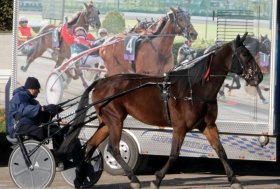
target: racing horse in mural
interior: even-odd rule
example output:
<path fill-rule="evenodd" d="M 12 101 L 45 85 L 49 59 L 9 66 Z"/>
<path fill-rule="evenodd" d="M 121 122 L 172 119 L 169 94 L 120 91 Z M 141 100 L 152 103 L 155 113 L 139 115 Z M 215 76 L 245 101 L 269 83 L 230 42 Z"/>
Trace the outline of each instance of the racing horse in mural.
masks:
<path fill-rule="evenodd" d="M 149 21 L 146 19 L 143 21 L 139 19 L 137 19 L 137 23 L 134 27 L 130 29 L 128 33 L 133 34 L 133 33 L 137 34 L 141 33 L 146 34 L 153 34 L 156 30 L 157 22 L 161 20 L 155 21 L 152 19 Z"/>
<path fill-rule="evenodd" d="M 152 188 L 159 188 L 160 184 L 166 173 L 178 157 L 186 133 L 196 128 L 204 134 L 222 162 L 227 176 L 232 188 L 243 188 L 229 164 L 226 153 L 219 139 L 219 135 L 216 123 L 218 111 L 217 94 L 229 71 L 230 72 L 236 73 L 246 80 L 250 85 L 255 86 L 262 82 L 263 77 L 262 73 L 254 58 L 249 51 L 243 44 L 247 33 L 246 32 L 242 38 L 238 35 L 234 41 L 225 44 L 220 48 L 213 52 L 205 55 L 202 58 L 194 60 L 191 68 L 188 63 L 180 65 L 169 72 L 164 76 L 151 76 L 140 74 L 120 74 L 116 75 L 96 81 L 89 86 L 82 95 L 78 108 L 92 107 L 94 105 L 97 114 L 99 118 L 100 124 L 97 130 L 87 143 L 85 158 L 76 169 L 75 187 L 79 188 L 85 178 L 83 168 L 90 163 L 92 154 L 101 142 L 109 136 L 109 145 L 108 150 L 114 157 L 124 170 L 131 182 L 131 187 L 137 189 L 141 187 L 138 179 L 126 162 L 122 159 L 119 148 L 123 125 L 123 123 L 128 114 L 146 124 L 160 126 L 164 125 L 173 127 L 171 150 L 169 158 L 163 168 L 155 173 L 156 178 L 151 184 Z M 71 130 L 61 146 L 60 150 L 68 150 L 73 145 L 79 134 L 87 114 L 87 110 L 76 114 L 76 120 L 71 125 Z M 92 104 L 89 104 L 89 92 L 92 92 Z"/>
<path fill-rule="evenodd" d="M 250 36 L 247 37 L 244 43 L 251 53 L 255 58 L 261 69 L 262 73 L 266 74 L 269 73 L 269 65 L 262 65 L 262 61 L 261 63 L 259 52 L 261 52 L 267 55 L 270 55 L 271 51 L 271 42 L 269 38 L 268 38 L 266 34 L 265 36 L 261 36 L 260 40 L 257 38 Z M 232 82 L 229 86 L 229 84 L 225 84 L 224 87 L 229 89 L 228 91 L 229 95 L 230 93 L 233 89 L 239 89 L 241 88 L 240 77 L 236 74 L 232 74 Z M 263 95 L 260 87 L 258 86 L 256 86 L 256 91 L 261 101 L 265 104 L 269 103 L 268 102 Z M 265 88 L 264 90 L 269 90 Z"/>
<path fill-rule="evenodd" d="M 170 10 L 165 17 L 161 18 L 156 27 L 157 31 L 153 35 L 141 36 L 137 40 L 141 41 L 136 45 L 135 54 L 135 60 L 126 60 L 124 57 L 124 50 L 131 50 L 130 43 L 125 44 L 125 40 L 131 34 L 121 34 L 110 39 L 115 40 L 118 41 L 112 45 L 106 46 L 106 41 L 103 47 L 100 48 L 99 53 L 101 57 L 104 61 L 105 66 L 108 70 L 107 75 L 109 76 L 121 73 L 139 73 L 153 75 L 159 75 L 170 70 L 174 65 L 174 59 L 172 51 L 173 43 L 176 35 L 182 35 L 187 38 L 192 40 L 196 39 L 198 34 L 191 23 L 190 19 L 190 15 L 184 11 L 180 8 L 172 8 L 171 6 Z M 108 39 L 107 42 L 111 42 Z"/>
<path fill-rule="evenodd" d="M 27 70 L 30 65 L 35 59 L 39 57 L 48 49 L 53 49 L 53 51 L 58 51 L 58 58 L 57 58 L 55 67 L 57 67 L 61 65 L 65 58 L 69 59 L 71 55 L 70 52 L 70 48 L 68 44 L 58 35 L 59 39 L 59 43 L 58 47 L 54 47 L 53 44 L 53 33 L 56 29 L 60 29 L 55 26 L 51 24 L 45 26 L 39 31 L 38 36 L 42 35 L 42 37 L 38 38 L 30 52 L 27 55 L 26 65 L 20 67 L 22 71 L 27 71 Z M 87 4 L 85 2 L 84 4 L 85 8 L 84 10 L 79 12 L 74 16 L 72 20 L 68 22 L 68 26 L 73 29 L 80 26 L 85 28 L 88 32 L 89 26 L 90 25 L 91 27 L 99 29 L 101 25 L 99 17 L 99 11 L 91 2 Z"/>

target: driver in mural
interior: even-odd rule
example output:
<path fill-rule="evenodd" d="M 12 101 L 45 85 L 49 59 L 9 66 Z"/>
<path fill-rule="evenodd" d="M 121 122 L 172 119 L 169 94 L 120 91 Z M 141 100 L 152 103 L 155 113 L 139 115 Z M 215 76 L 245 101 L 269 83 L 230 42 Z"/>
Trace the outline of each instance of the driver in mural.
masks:
<path fill-rule="evenodd" d="M 69 32 L 68 31 L 67 24 L 64 24 L 61 31 L 62 36 L 65 41 L 70 45 L 71 55 L 71 56 L 75 56 L 75 55 L 91 48 L 94 47 L 101 45 L 104 41 L 96 40 L 95 41 L 95 37 L 91 34 L 86 31 L 83 27 L 78 27 L 74 29 L 74 31 L 73 35 Z M 79 66 L 86 67 L 93 67 L 91 66 L 97 67 L 104 66 L 104 63 L 102 59 L 98 54 L 99 53 L 96 53 L 85 56 L 81 59 L 80 64 Z"/>
<path fill-rule="evenodd" d="M 28 26 L 28 19 L 25 17 L 21 17 L 19 18 L 18 35 L 18 45 L 20 45 L 36 36 L 37 35 L 33 30 L 32 28 Z M 32 47 L 32 43 L 30 42 L 22 47 L 21 51 L 23 54 L 27 54 Z"/>

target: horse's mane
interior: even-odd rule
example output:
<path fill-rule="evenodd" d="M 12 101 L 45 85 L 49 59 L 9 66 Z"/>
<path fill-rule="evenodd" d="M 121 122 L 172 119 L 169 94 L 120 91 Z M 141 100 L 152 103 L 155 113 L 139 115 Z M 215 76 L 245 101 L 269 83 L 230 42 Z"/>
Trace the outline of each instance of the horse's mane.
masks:
<path fill-rule="evenodd" d="M 160 26 L 157 26 L 155 30 L 154 35 L 156 35 L 160 34 L 165 25 L 166 25 L 167 21 L 166 17 L 162 18 L 161 20 L 158 20 L 162 22 L 158 25 Z"/>
<path fill-rule="evenodd" d="M 79 18 L 82 12 L 80 12 L 82 11 L 78 12 L 73 16 L 72 20 L 68 22 L 68 25 L 71 26 L 77 23 L 77 21 Z"/>
<path fill-rule="evenodd" d="M 194 85 L 198 83 L 203 83 L 204 79 L 204 76 L 209 65 L 211 59 L 212 53 L 210 53 L 203 56 L 192 60 L 185 65 L 183 64 L 178 66 L 169 72 L 168 75 L 171 78 L 175 77 L 174 78 L 174 80 L 178 80 L 181 86 L 179 87 L 184 90 L 187 89 L 189 89 Z M 193 66 L 188 66 L 188 65 L 192 65 Z M 184 77 L 184 79 L 181 78 Z"/>

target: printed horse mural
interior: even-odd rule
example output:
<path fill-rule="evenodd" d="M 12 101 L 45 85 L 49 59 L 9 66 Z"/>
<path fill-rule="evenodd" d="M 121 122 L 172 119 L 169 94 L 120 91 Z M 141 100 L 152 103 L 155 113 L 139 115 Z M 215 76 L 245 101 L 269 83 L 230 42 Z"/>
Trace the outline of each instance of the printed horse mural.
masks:
<path fill-rule="evenodd" d="M 142 40 L 137 46 L 135 51 L 136 55 L 134 60 L 129 61 L 124 59 L 124 49 L 128 49 L 130 46 L 125 46 L 124 39 L 130 35 L 128 34 L 122 34 L 111 39 L 117 41 L 115 44 L 107 46 L 101 47 L 99 51 L 100 56 L 101 56 L 108 71 L 107 75 L 109 76 L 121 73 L 139 73 L 153 75 L 160 75 L 164 73 L 169 71 L 174 65 L 174 59 L 172 51 L 173 43 L 176 35 L 182 35 L 187 38 L 193 40 L 197 39 L 197 33 L 190 21 L 190 15 L 179 8 L 171 8 L 170 7 L 171 11 L 167 13 L 167 16 L 162 18 L 158 23 L 157 27 L 157 31 L 154 35 L 142 36 Z"/>
<path fill-rule="evenodd" d="M 55 67 L 57 67 L 61 65 L 65 58 L 69 59 L 70 57 L 70 48 L 68 44 L 62 40 L 58 33 L 59 41 L 59 46 L 57 47 L 53 47 L 53 33 L 55 29 L 60 29 L 55 26 L 51 24 L 45 26 L 39 31 L 38 36 L 42 35 L 42 37 L 38 38 L 30 52 L 27 55 L 26 65 L 22 66 L 21 65 L 21 70 L 25 72 L 33 61 L 37 58 L 41 56 L 48 49 L 53 49 L 53 51 L 58 51 L 58 59 L 57 59 Z M 88 31 L 89 27 L 89 25 L 94 28 L 100 28 L 101 25 L 99 17 L 99 11 L 91 2 L 88 4 L 84 3 L 85 9 L 82 11 L 78 12 L 68 24 L 68 26 L 74 29 L 76 27 L 82 26 L 83 27 Z"/>

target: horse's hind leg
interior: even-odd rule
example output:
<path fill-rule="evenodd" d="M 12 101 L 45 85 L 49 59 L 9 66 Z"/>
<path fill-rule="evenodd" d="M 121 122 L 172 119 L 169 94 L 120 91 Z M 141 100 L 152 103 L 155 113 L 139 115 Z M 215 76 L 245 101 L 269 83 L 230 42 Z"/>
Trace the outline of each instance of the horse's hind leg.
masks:
<path fill-rule="evenodd" d="M 216 152 L 221 161 L 223 165 L 229 181 L 231 185 L 232 188 L 237 189 L 241 189 L 243 188 L 239 181 L 236 177 L 234 172 L 229 164 L 227 156 L 225 151 L 220 141 L 217 126 L 216 128 L 216 124 L 212 125 L 207 125 L 203 131 L 202 131 L 208 140 L 210 144 Z"/>
<path fill-rule="evenodd" d="M 74 181 L 74 183 L 75 187 L 80 188 L 83 182 L 86 178 L 85 167 L 88 167 L 88 165 L 91 165 L 91 159 L 94 152 L 100 143 L 106 139 L 108 137 L 109 133 L 108 127 L 103 123 L 101 123 L 98 129 L 94 134 L 89 140 L 87 143 L 85 153 L 85 155 L 83 159 L 79 164 L 76 169 L 76 177 Z"/>
<path fill-rule="evenodd" d="M 39 47 L 40 41 L 37 42 L 33 44 L 35 45 L 31 48 L 31 49 L 27 55 L 26 64 L 25 66 L 21 66 L 21 70 L 25 72 L 27 71 L 30 65 L 35 59 L 39 57 L 45 52 L 47 48 L 46 49 L 43 45 Z"/>
<path fill-rule="evenodd" d="M 156 180 L 151 183 L 151 188 L 156 189 L 158 189 L 161 183 L 161 182 L 165 176 L 166 173 L 173 164 L 178 159 L 180 150 L 186 133 L 186 127 L 182 126 L 182 127 L 175 128 L 173 125 L 173 133 L 171 150 L 170 155 L 168 160 L 161 170 L 160 170 L 155 173 L 156 179 Z"/>

